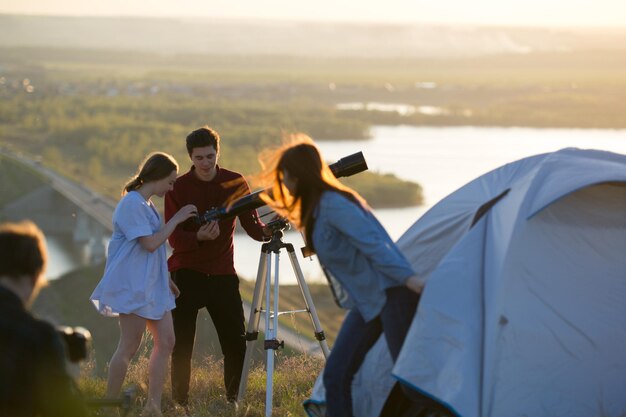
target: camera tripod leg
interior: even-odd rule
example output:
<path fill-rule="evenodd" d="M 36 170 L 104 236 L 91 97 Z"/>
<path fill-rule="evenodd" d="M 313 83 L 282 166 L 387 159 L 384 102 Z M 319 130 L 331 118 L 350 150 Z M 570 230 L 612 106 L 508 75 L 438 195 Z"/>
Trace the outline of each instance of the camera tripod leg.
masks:
<path fill-rule="evenodd" d="M 323 329 L 322 328 L 319 318 L 303 274 L 292 246 L 287 248 L 288 254 L 302 294 L 306 308 L 314 328 L 314 337 L 318 340 L 325 359 L 327 359 L 330 353 Z"/>
<path fill-rule="evenodd" d="M 329 356 L 329 348 L 308 288 L 294 250 L 293 245 L 283 243 L 281 238 L 277 235 L 268 243 L 263 244 L 262 251 L 246 335 L 247 344 L 246 351 L 237 401 L 241 402 L 245 396 L 250 365 L 254 348 L 254 343 L 257 339 L 261 312 L 265 312 L 265 333 L 264 348 L 266 352 L 266 417 L 271 416 L 272 408 L 274 362 L 276 350 L 284 346 L 284 342 L 277 339 L 278 333 L 278 315 L 285 313 L 308 312 L 314 327 L 315 337 L 319 342 L 325 358 Z M 280 253 L 281 249 L 287 249 L 291 264 L 306 305 L 306 310 L 288 311 L 282 312 L 278 311 L 279 297 L 279 275 Z M 274 257 L 274 273 L 272 277 L 272 253 Z M 265 296 L 264 310 L 262 300 Z"/>
<path fill-rule="evenodd" d="M 267 266 L 266 287 L 265 296 L 266 300 L 265 333 L 264 349 L 266 350 L 266 386 L 265 417 L 271 417 L 273 402 L 273 378 L 275 353 L 277 349 L 284 346 L 283 342 L 278 341 L 277 336 L 278 320 L 279 312 L 278 308 L 279 290 L 279 272 L 280 254 L 277 250 L 274 254 L 274 265 L 275 269 L 274 273 L 273 294 L 273 307 L 271 311 L 269 309 L 272 300 L 271 265 L 271 257 Z"/>
<path fill-rule="evenodd" d="M 259 327 L 262 301 L 264 295 L 266 278 L 267 264 L 270 253 L 262 251 L 260 257 L 259 264 L 252 302 L 250 308 L 250 314 L 247 329 L 245 336 L 246 342 L 246 349 L 237 400 L 240 403 L 243 399 L 247 386 L 248 376 L 254 348 L 254 343 L 258 338 L 258 331 Z"/>

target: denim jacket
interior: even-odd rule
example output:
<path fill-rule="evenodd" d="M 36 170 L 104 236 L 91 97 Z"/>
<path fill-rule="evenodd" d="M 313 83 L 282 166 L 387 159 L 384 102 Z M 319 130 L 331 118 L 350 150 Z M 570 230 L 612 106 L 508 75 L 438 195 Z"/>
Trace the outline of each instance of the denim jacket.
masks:
<path fill-rule="evenodd" d="M 366 321 L 370 321 L 380 313 L 386 301 L 385 289 L 405 285 L 406 279 L 414 273 L 409 263 L 395 245 L 384 228 L 370 211 L 354 203 L 338 192 L 325 191 L 322 195 L 315 213 L 315 224 L 312 236 L 313 243 L 320 262 L 326 271 L 340 303 L 345 308 L 356 308 Z"/>

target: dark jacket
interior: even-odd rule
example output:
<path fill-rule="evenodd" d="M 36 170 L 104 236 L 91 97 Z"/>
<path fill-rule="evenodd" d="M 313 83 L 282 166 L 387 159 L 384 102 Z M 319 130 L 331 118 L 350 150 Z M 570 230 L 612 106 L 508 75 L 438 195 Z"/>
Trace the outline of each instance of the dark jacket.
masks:
<path fill-rule="evenodd" d="M 11 291 L 0 285 L 0 417 L 29 417 L 33 416 L 50 417 L 71 417 L 87 415 L 85 407 L 72 379 L 66 370 L 65 347 L 60 337 L 52 325 L 32 317 L 25 309 L 20 299 Z"/>

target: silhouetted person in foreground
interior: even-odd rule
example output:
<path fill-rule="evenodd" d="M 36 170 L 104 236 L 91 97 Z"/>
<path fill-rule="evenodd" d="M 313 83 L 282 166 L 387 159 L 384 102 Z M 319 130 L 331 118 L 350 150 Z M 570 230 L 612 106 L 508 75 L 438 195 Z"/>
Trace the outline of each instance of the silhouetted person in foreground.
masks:
<path fill-rule="evenodd" d="M 0 224 L 0 416 L 5 417 L 71 417 L 87 415 L 84 404 L 72 379 L 66 369 L 66 353 L 64 343 L 53 326 L 45 321 L 35 319 L 26 309 L 36 296 L 41 285 L 45 280 L 43 276 L 46 266 L 47 256 L 43 234 L 32 222 L 23 222 L 16 224 Z"/>

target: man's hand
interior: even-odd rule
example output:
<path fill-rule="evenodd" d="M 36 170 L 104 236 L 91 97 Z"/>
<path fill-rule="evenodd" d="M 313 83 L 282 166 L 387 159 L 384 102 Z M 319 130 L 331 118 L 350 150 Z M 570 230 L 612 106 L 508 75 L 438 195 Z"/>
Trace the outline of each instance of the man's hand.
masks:
<path fill-rule="evenodd" d="M 175 284 L 171 278 L 169 280 L 169 287 L 175 298 L 178 298 L 180 294 L 180 291 L 176 284 Z"/>
<path fill-rule="evenodd" d="M 270 227 L 268 225 L 278 220 L 282 220 L 286 222 L 286 219 L 282 218 L 280 215 L 276 214 L 271 219 L 262 229 L 263 234 L 266 239 L 271 239 L 273 235 L 274 230 Z M 288 228 L 292 227 L 287 223 L 284 223 L 288 225 L 287 226 Z"/>
<path fill-rule="evenodd" d="M 262 229 L 263 234 L 265 239 L 271 239 L 273 232 L 271 228 L 267 226 L 264 226 Z"/>
<path fill-rule="evenodd" d="M 203 225 L 198 229 L 197 234 L 197 240 L 200 241 L 214 240 L 219 236 L 220 232 L 218 223 L 215 219 Z"/>

